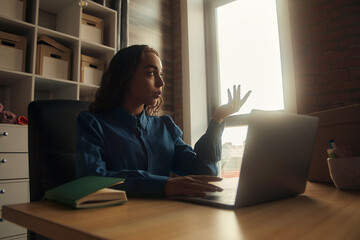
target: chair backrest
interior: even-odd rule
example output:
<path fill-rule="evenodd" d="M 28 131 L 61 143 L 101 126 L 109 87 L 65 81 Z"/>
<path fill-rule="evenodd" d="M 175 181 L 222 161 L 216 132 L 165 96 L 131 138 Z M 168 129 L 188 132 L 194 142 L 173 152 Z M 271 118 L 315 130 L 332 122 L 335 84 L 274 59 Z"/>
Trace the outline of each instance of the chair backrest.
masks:
<path fill-rule="evenodd" d="M 30 195 L 30 201 L 36 201 L 41 200 L 46 190 L 75 179 L 76 169 L 75 171 L 76 148 L 76 121 L 77 117 L 80 112 L 88 109 L 88 103 L 74 100 L 43 100 L 31 102 L 28 107 L 28 116 L 29 120 L 28 133 L 29 159 Z"/>

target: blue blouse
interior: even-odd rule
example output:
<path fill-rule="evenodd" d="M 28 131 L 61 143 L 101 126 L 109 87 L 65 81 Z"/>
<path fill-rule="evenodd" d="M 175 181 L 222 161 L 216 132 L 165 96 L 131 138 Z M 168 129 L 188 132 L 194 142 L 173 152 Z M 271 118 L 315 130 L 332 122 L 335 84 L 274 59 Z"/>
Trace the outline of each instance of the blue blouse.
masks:
<path fill-rule="evenodd" d="M 83 112 L 79 114 L 77 122 L 77 157 L 76 168 L 78 177 L 93 175 L 124 178 L 125 182 L 117 187 L 126 191 L 128 195 L 138 195 L 156 197 L 163 196 L 164 185 L 172 172 L 178 175 L 202 174 L 211 175 L 217 175 L 218 171 L 216 162 L 221 159 L 221 137 L 225 124 L 219 124 L 211 120 L 208 129 L 195 145 L 194 149 L 182 141 L 182 132 L 169 116 L 149 116 L 143 111 L 140 117 L 136 117 L 119 108 L 115 108 L 109 112 L 98 114 Z"/>

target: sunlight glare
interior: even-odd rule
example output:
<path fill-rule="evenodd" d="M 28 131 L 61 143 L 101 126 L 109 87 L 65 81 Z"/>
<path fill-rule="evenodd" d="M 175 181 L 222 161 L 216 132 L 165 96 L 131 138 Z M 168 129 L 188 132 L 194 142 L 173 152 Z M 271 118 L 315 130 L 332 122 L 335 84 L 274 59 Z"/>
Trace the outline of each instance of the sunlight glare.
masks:
<path fill-rule="evenodd" d="M 218 50 L 220 75 L 220 88 L 221 104 L 226 104 L 228 100 L 227 93 L 229 87 L 232 93 L 232 85 L 241 84 L 241 96 L 243 97 L 248 90 L 252 90 L 250 97 L 237 114 L 245 114 L 250 113 L 252 109 L 273 110 L 280 110 L 284 109 L 284 104 L 282 78 L 279 39 L 276 6 L 276 0 L 238 0 L 217 8 L 216 14 L 217 24 Z"/>

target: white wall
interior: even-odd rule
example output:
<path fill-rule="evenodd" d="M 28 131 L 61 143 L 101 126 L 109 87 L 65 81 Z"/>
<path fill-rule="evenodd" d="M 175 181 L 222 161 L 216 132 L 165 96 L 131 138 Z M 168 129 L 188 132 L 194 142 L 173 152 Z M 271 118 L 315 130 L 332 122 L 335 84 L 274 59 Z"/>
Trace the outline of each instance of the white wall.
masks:
<path fill-rule="evenodd" d="M 280 49 L 281 53 L 282 71 L 283 78 L 284 100 L 284 110 L 288 112 L 297 113 L 297 103 L 296 94 L 295 79 L 293 49 L 292 45 L 291 32 L 290 19 L 289 12 L 288 1 L 277 0 L 278 23 L 279 27 Z"/>
<path fill-rule="evenodd" d="M 183 128 L 184 134 L 184 141 L 193 146 L 196 142 L 205 132 L 208 124 L 207 115 L 206 75 L 205 54 L 204 15 L 203 0 L 180 0 L 181 14 L 181 29 L 182 55 L 183 97 L 183 120 L 184 124 Z"/>

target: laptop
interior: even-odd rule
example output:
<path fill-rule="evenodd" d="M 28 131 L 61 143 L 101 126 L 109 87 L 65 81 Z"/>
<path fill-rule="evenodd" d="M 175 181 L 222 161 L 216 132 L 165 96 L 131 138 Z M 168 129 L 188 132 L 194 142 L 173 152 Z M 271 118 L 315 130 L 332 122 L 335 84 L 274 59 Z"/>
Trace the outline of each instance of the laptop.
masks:
<path fill-rule="evenodd" d="M 221 192 L 215 192 L 209 193 L 204 197 L 180 196 L 175 197 L 174 199 L 213 206 L 223 208 L 239 208 L 286 198 L 295 196 L 304 192 L 306 185 L 309 170 L 312 157 L 313 149 L 318 126 L 318 118 L 309 116 L 285 113 L 278 111 L 269 111 L 253 110 L 250 114 L 250 118 L 244 152 L 242 158 L 239 178 L 232 178 L 228 179 L 224 178 L 222 182 L 215 184 L 225 189 Z"/>

